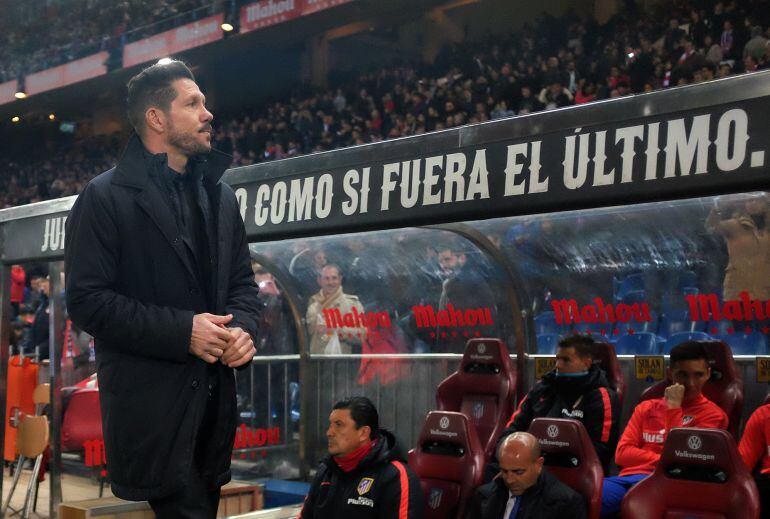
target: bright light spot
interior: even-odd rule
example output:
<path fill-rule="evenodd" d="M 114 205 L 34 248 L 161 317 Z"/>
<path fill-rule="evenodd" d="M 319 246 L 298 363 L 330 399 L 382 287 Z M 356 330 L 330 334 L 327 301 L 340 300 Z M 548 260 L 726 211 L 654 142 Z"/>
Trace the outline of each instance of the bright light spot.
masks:
<path fill-rule="evenodd" d="M 51 121 L 55 120 L 55 114 L 51 113 L 48 117 Z"/>
<path fill-rule="evenodd" d="M 234 26 L 228 23 L 222 23 L 221 25 L 221 29 L 226 32 L 230 32 L 234 30 Z"/>
<path fill-rule="evenodd" d="M 23 99 L 27 97 L 26 93 L 22 91 L 19 91 L 15 93 L 15 97 L 18 99 Z"/>
<path fill-rule="evenodd" d="M 20 121 L 20 117 L 19 116 L 15 116 L 10 120 L 14 123 L 18 123 Z"/>
<path fill-rule="evenodd" d="M 172 59 L 168 57 L 165 57 L 158 60 L 157 64 L 162 65 L 166 65 L 172 63 L 173 60 Z"/>

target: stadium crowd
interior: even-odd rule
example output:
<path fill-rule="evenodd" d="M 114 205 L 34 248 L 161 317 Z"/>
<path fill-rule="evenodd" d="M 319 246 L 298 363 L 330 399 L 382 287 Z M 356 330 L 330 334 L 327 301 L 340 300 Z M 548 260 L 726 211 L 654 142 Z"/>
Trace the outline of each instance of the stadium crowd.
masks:
<path fill-rule="evenodd" d="M 200 7 L 212 4 L 214 0 L 123 0 L 116 2 L 105 0 L 68 0 L 65 7 L 64 2 L 52 2 L 34 1 L 20 3 L 12 9 L 5 9 L 0 21 L 0 83 L 18 78 L 22 75 L 44 70 L 101 51 L 120 50 L 128 35 L 132 41 L 190 21 L 187 17 L 177 16 Z"/>
<path fill-rule="evenodd" d="M 431 64 L 399 64 L 338 81 L 326 91 L 307 88 L 269 103 L 245 108 L 238 114 L 216 114 L 214 146 L 232 155 L 234 167 L 342 147 L 429 132 L 511 116 L 709 80 L 769 67 L 770 11 L 767 0 L 698 1 L 690 0 L 642 12 L 628 6 L 604 26 L 587 16 L 542 17 L 535 23 L 525 25 L 507 37 L 445 46 Z M 8 207 L 78 193 L 88 179 L 115 163 L 126 135 L 92 137 L 64 147 L 51 141 L 47 159 L 8 157 L 0 165 L 0 207 Z M 140 15 L 133 12 L 135 2 L 125 0 L 122 19 L 112 22 L 124 27 Z M 159 1 L 145 11 L 144 21 L 163 14 L 146 14 L 168 8 Z M 196 0 L 165 3 L 179 10 L 192 7 Z M 52 45 L 61 40 L 51 36 Z M 84 33 L 102 34 L 95 29 Z"/>

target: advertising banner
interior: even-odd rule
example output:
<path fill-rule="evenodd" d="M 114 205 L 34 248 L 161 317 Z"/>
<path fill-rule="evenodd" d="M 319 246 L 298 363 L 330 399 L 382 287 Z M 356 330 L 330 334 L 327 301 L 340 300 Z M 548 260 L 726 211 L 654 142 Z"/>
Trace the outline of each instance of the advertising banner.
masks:
<path fill-rule="evenodd" d="M 18 84 L 19 83 L 15 80 L 5 82 L 0 84 L 0 104 L 5 104 L 11 102 L 15 100 L 14 94 L 17 92 Z"/>
<path fill-rule="evenodd" d="M 664 191 L 671 197 L 698 189 L 703 194 L 735 189 L 769 183 L 766 147 L 770 134 L 764 114 L 770 109 L 770 97 L 703 108 L 673 112 L 662 115 L 549 130 L 546 124 L 535 134 L 519 138 L 515 126 L 535 121 L 518 118 L 339 151 L 329 163 L 330 154 L 317 154 L 287 161 L 280 176 L 274 163 L 243 167 L 243 184 L 231 177 L 226 180 L 234 186 L 249 236 L 284 238 L 288 235 L 423 224 L 438 221 L 457 221 L 558 210 L 562 208 L 626 203 L 631 196 L 651 200 Z M 474 142 L 465 134 L 480 136 L 483 129 L 484 137 Z M 267 179 L 258 173 L 273 170 Z M 551 114 L 536 114 L 543 119 Z"/>
<path fill-rule="evenodd" d="M 307 15 L 351 2 L 352 0 L 305 0 L 302 12 L 302 16 Z"/>
<path fill-rule="evenodd" d="M 264 0 L 244 6 L 241 10 L 240 27 L 240 32 L 244 33 L 260 29 L 280 23 L 295 19 L 302 15 L 301 4 L 302 0 Z"/>
<path fill-rule="evenodd" d="M 210 17 L 128 44 L 124 47 L 123 58 L 123 66 L 127 67 L 168 56 L 222 39 L 223 33 L 220 27 L 224 20 L 224 14 L 220 13 Z"/>
<path fill-rule="evenodd" d="M 327 9 L 351 2 L 353 0 L 262 0 L 242 7 L 240 18 L 240 32 L 244 33 L 260 29 L 295 19 Z"/>
<path fill-rule="evenodd" d="M 26 76 L 25 84 L 26 92 L 29 95 L 51 90 L 106 74 L 107 70 L 106 62 L 108 58 L 108 53 L 104 51 L 99 53 L 52 68 Z"/>

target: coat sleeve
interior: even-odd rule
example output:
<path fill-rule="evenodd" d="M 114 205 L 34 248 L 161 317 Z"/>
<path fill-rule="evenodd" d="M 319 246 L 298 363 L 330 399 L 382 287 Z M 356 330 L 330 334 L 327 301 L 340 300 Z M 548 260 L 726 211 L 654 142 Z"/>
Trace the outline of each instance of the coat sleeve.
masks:
<path fill-rule="evenodd" d="M 634 411 L 631 418 L 628 423 L 618 444 L 615 456 L 616 463 L 621 469 L 627 467 L 656 463 L 660 458 L 659 454 L 643 448 L 643 425 L 644 419 L 647 409 L 646 402 L 642 402 Z"/>
<path fill-rule="evenodd" d="M 482 509 L 483 497 L 477 489 L 474 493 L 464 519 L 478 519 L 482 518 Z"/>
<path fill-rule="evenodd" d="M 739 446 L 739 452 L 748 470 L 753 471 L 759 461 L 767 450 L 767 446 L 762 433 L 762 429 L 764 418 L 761 407 L 751 415 L 745 427 Z"/>
<path fill-rule="evenodd" d="M 533 400 L 532 396 L 533 390 L 523 398 L 518 407 L 509 420 L 506 425 L 506 427 L 502 433 L 500 439 L 501 439 L 517 431 L 527 431 L 534 417 Z"/>
<path fill-rule="evenodd" d="M 618 423 L 617 400 L 615 392 L 605 387 L 600 387 L 587 394 L 587 400 L 583 407 L 584 416 L 582 421 L 593 444 L 596 452 L 603 465 L 607 466 L 613 453 L 613 444 L 616 440 Z"/>
<path fill-rule="evenodd" d="M 114 212 L 92 181 L 84 190 L 75 202 L 66 223 L 65 247 L 66 302 L 68 312 L 73 322 L 93 336 L 126 354 L 177 362 L 186 362 L 188 356 L 192 326 L 193 312 L 145 303 L 118 293 L 115 288 L 118 277 L 121 245 Z"/>
<path fill-rule="evenodd" d="M 380 519 L 419 519 L 423 518 L 424 500 L 419 480 L 415 474 L 400 460 L 391 462 L 397 473 L 396 477 L 392 478 L 382 493 L 381 506 L 377 516 Z"/>
<path fill-rule="evenodd" d="M 233 212 L 231 216 L 234 220 L 229 285 L 225 313 L 233 315 L 233 319 L 228 327 L 239 327 L 251 335 L 252 339 L 256 344 L 259 319 L 261 310 L 258 298 L 258 288 L 254 279 L 244 224 L 236 207 L 233 202 L 233 206 L 227 209 Z M 234 195 L 230 194 L 234 202 Z"/>
<path fill-rule="evenodd" d="M 587 519 L 587 505 L 585 499 L 579 494 L 572 492 L 571 495 L 571 499 L 567 500 L 558 507 L 558 513 L 553 516 L 555 517 L 568 517 L 572 519 Z"/>

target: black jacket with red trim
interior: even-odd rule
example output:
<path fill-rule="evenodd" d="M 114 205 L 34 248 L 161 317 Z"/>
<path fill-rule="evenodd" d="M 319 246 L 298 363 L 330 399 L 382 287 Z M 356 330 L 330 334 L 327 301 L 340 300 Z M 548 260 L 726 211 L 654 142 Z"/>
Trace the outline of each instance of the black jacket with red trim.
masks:
<path fill-rule="evenodd" d="M 620 412 L 616 392 L 610 388 L 604 373 L 597 365 L 592 365 L 587 375 L 579 377 L 557 377 L 555 371 L 548 372 L 533 388 L 522 401 L 512 416 L 502 434 L 501 439 L 515 431 L 527 431 L 532 421 L 536 418 L 543 417 L 576 419 L 582 422 L 592 440 L 598 456 L 606 470 L 614 452 L 618 439 L 618 421 Z"/>
<path fill-rule="evenodd" d="M 381 429 L 377 442 L 369 453 L 353 471 L 347 473 L 341 470 L 331 456 L 324 459 L 320 465 L 298 519 L 418 519 L 423 516 L 424 502 L 419 480 L 406 464 L 393 435 Z"/>

